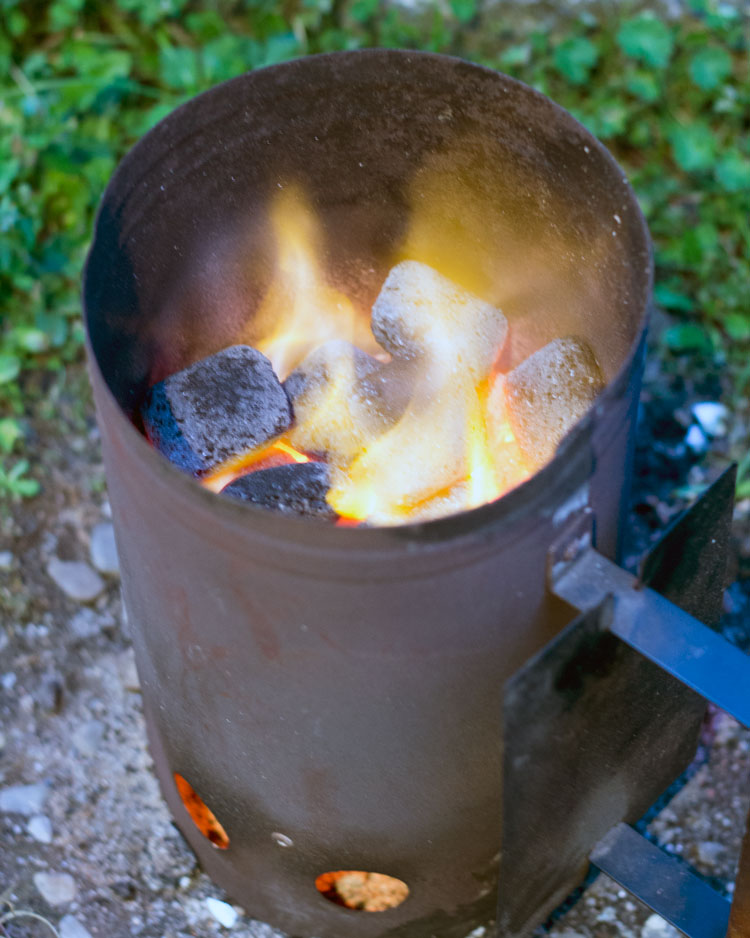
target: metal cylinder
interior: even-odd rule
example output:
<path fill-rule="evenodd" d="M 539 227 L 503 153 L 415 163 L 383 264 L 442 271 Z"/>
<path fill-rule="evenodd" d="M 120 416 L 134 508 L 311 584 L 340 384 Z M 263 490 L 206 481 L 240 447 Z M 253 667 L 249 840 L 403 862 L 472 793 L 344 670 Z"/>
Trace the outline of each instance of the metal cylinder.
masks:
<path fill-rule="evenodd" d="M 84 297 L 92 375 L 128 611 L 157 771 L 170 809 L 207 872 L 253 915 L 296 935 L 338 938 L 389 936 L 459 938 L 491 916 L 497 890 L 501 792 L 501 696 L 503 681 L 569 621 L 570 611 L 546 589 L 547 552 L 570 512 L 587 502 L 595 511 L 599 549 L 614 557 L 627 485 L 651 277 L 650 242 L 633 194 L 613 158 L 571 116 L 532 89 L 497 73 L 447 57 L 394 51 L 365 51 L 312 57 L 250 73 L 199 96 L 156 125 L 122 162 L 103 199 L 85 275 Z M 392 528 L 336 528 L 274 514 L 209 493 L 151 449 L 138 429 L 138 407 L 149 384 L 246 335 L 272 273 L 268 210 L 274 191 L 289 184 L 305 190 L 324 228 L 326 275 L 366 311 L 402 248 L 450 273 L 458 254 L 465 284 L 501 305 L 511 324 L 508 367 L 557 335 L 581 334 L 591 344 L 607 376 L 607 387 L 545 468 L 499 501 L 450 518 Z M 372 914 L 330 904 L 315 887 L 316 876 L 334 870 L 370 870 L 401 878 L 411 892 L 399 907 Z M 230 843 L 219 850 L 194 825 L 175 786 L 174 773 L 186 778 L 222 824 Z M 413 238 L 414 207 L 427 204 L 426 222 Z"/>

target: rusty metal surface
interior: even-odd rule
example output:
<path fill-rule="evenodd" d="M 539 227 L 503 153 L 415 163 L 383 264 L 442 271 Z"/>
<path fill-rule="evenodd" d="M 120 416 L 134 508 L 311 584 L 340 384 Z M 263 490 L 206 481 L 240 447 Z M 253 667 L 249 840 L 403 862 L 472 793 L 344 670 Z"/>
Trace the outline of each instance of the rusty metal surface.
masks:
<path fill-rule="evenodd" d="M 545 590 L 545 555 L 573 506 L 585 499 L 596 513 L 599 547 L 613 557 L 627 488 L 629 444 L 640 376 L 651 271 L 647 234 L 633 195 L 610 156 L 570 117 L 532 90 L 489 71 L 439 56 L 378 51 L 311 58 L 246 75 L 184 105 L 138 144 L 115 176 L 101 207 L 86 273 L 84 295 L 92 376 L 127 604 L 157 771 L 174 816 L 207 870 L 249 913 L 295 934 L 325 938 L 459 938 L 491 916 L 496 900 L 500 811 L 502 683 L 570 621 L 570 609 Z M 399 247 L 412 200 L 430 191 L 428 180 L 450 178 L 458 162 L 473 191 L 458 190 L 472 221 L 464 230 L 478 291 L 490 296 L 501 281 L 508 285 L 503 307 L 532 343 L 542 344 L 553 329 L 580 334 L 594 345 L 610 384 L 549 466 L 500 502 L 444 520 L 389 529 L 338 529 L 269 513 L 205 491 L 151 449 L 131 421 L 148 384 L 245 334 L 271 272 L 265 211 L 271 191 L 295 181 L 305 185 L 326 232 L 327 275 L 366 309 Z M 315 876 L 342 867 L 396 875 L 410 886 L 410 899 L 393 911 L 369 915 L 335 906 L 316 893 Z M 171 781 L 177 771 L 189 781 L 227 830 L 230 848 L 217 852 L 189 820 Z M 537 305 L 569 299 L 557 326 Z M 455 251 L 456 204 L 446 199 Z M 278 832 L 294 845 L 279 847 Z"/>

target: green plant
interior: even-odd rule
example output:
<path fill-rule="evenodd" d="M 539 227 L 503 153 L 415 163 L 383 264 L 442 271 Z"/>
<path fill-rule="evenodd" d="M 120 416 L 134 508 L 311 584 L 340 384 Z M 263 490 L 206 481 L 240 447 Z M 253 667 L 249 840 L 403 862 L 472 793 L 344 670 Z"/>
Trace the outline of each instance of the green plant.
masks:
<path fill-rule="evenodd" d="M 514 25 L 500 5 L 472 0 L 450 0 L 445 9 L 429 4 L 412 12 L 373 0 L 219 0 L 211 4 L 194 0 L 116 0 L 104 5 L 81 0 L 0 0 L 0 417 L 21 418 L 34 403 L 30 376 L 42 370 L 58 371 L 81 359 L 80 278 L 97 202 L 120 157 L 151 126 L 189 96 L 238 73 L 306 53 L 381 45 L 455 53 L 507 72 L 541 89 L 570 110 L 612 150 L 630 175 L 648 219 L 657 251 L 657 300 L 680 320 L 662 339 L 668 351 L 716 356 L 739 382 L 750 348 L 750 125 L 749 25 L 731 5 L 694 0 L 681 18 L 667 23 L 648 13 L 593 16 L 589 12 L 530 29 L 524 16 Z M 34 492 L 22 460 L 9 468 L 10 453 L 4 453 L 0 489 L 22 495 Z M 23 438 L 14 441 L 15 453 L 22 453 Z"/>
<path fill-rule="evenodd" d="M 29 497 L 38 493 L 40 487 L 38 481 L 28 476 L 29 464 L 28 460 L 22 458 L 14 460 L 11 464 L 10 457 L 22 435 L 21 427 L 18 421 L 12 418 L 2 418 L 0 422 L 0 494 L 10 497 Z"/>

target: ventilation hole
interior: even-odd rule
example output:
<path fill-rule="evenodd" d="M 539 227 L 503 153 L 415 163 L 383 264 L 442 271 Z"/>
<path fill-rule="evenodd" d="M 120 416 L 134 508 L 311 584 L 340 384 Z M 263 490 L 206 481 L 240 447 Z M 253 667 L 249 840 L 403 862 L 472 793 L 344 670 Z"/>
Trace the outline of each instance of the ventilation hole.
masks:
<path fill-rule="evenodd" d="M 350 909 L 372 912 L 386 911 L 402 904 L 409 895 L 409 888 L 404 882 L 396 878 L 380 873 L 347 870 L 326 872 L 318 876 L 315 882 L 316 888 L 327 900 Z"/>
<path fill-rule="evenodd" d="M 175 772 L 174 779 L 177 790 L 188 813 L 198 829 L 214 846 L 220 849 L 226 849 L 230 844 L 229 838 L 220 822 L 185 778 Z"/>

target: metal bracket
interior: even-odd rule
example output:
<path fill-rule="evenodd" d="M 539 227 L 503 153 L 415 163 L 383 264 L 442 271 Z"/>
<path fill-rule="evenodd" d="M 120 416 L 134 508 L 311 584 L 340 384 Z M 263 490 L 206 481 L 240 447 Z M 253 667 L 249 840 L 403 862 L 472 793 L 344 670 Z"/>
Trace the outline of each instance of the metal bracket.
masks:
<path fill-rule="evenodd" d="M 582 880 L 589 861 L 609 874 L 690 938 L 750 938 L 750 839 L 747 835 L 730 921 L 730 904 L 677 859 L 661 851 L 630 827 L 685 767 L 694 754 L 698 727 L 707 699 L 750 726 L 750 659 L 711 629 L 720 616 L 735 480 L 734 466 L 725 472 L 675 524 L 646 558 L 637 578 L 598 553 L 592 545 L 592 519 L 586 515 L 576 518 L 566 535 L 550 552 L 549 589 L 581 614 L 506 684 L 504 702 L 504 810 L 498 924 L 500 938 L 522 938 Z"/>
<path fill-rule="evenodd" d="M 613 635 L 750 729 L 750 657 L 723 639 L 718 633 L 601 555 L 591 548 L 583 551 L 553 583 L 554 592 L 583 612 L 612 597 L 614 605 L 609 627 Z M 622 822 L 613 828 L 592 850 L 591 861 L 690 938 L 723 938 L 731 934 L 748 936 L 750 857 L 747 833 L 734 905 L 713 890 L 680 861 L 662 851 Z M 700 563 L 712 568 L 711 584 L 714 592 L 724 589 L 725 544 L 705 555 L 685 553 L 684 543 L 690 540 L 688 532 L 703 529 L 714 508 L 730 505 L 737 470 L 733 466 L 718 479 L 692 510 L 683 515 L 641 566 L 642 574 L 653 580 L 667 577 L 676 555 L 688 559 L 691 570 L 681 574 L 690 578 L 692 589 Z M 707 546 L 716 548 L 718 538 L 711 538 Z"/>

